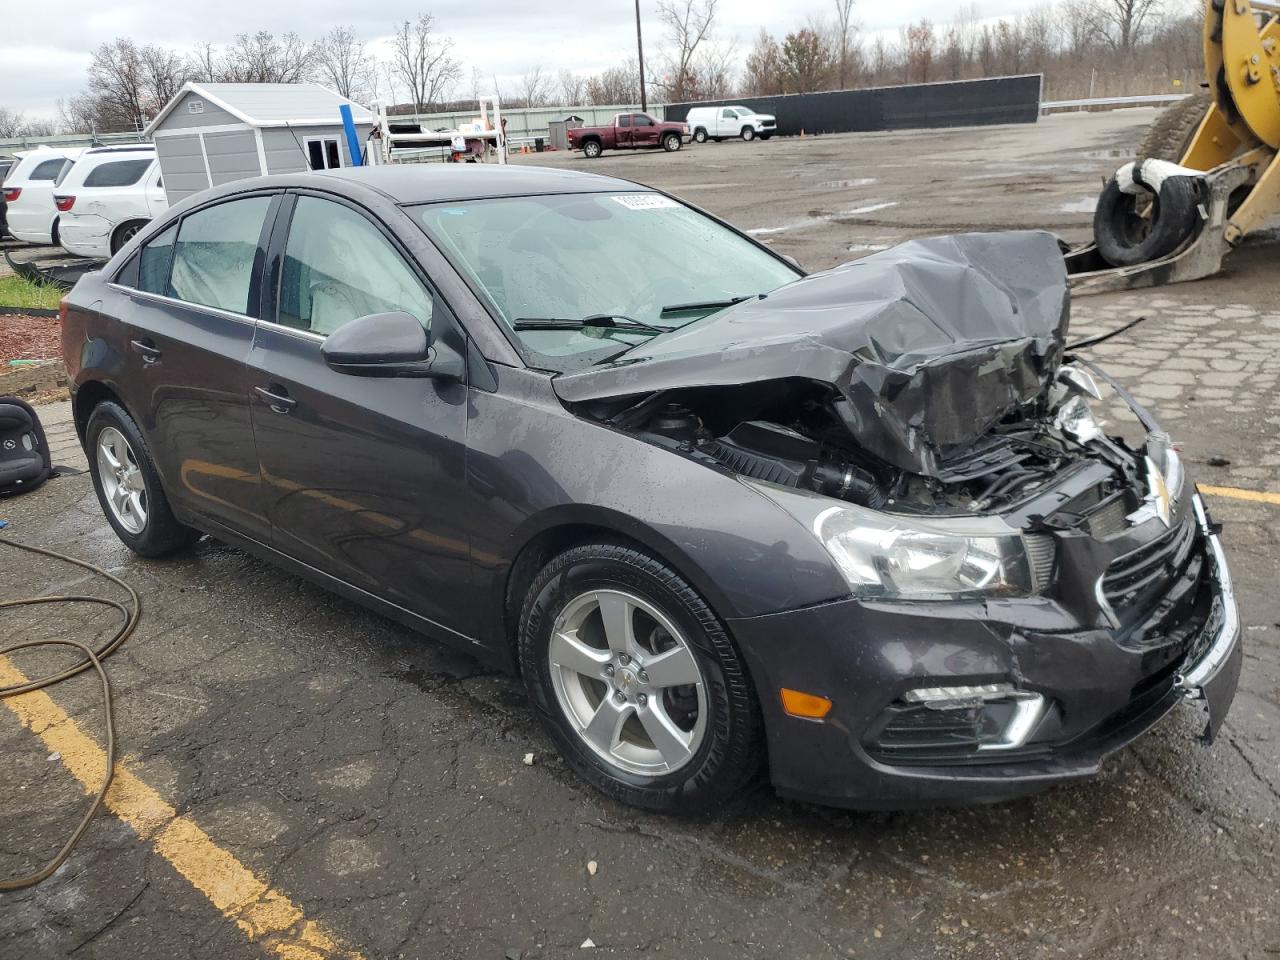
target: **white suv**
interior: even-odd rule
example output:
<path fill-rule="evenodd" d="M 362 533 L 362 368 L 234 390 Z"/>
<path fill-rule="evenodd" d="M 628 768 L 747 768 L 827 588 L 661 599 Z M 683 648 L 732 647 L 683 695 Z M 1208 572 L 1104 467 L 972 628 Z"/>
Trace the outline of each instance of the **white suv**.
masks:
<path fill-rule="evenodd" d="M 17 154 L 18 162 L 9 172 L 4 181 L 3 192 L 7 207 L 8 232 L 16 239 L 33 244 L 49 244 L 57 242 L 57 224 L 58 214 L 53 199 L 54 184 L 83 152 L 83 148 L 52 148 L 43 145 L 34 150 Z"/>
<path fill-rule="evenodd" d="M 59 216 L 59 240 L 64 249 L 79 256 L 106 259 L 113 255 L 150 220 L 168 208 L 155 147 L 149 144 L 94 148 L 86 151 L 54 187 L 54 200 Z"/>
<path fill-rule="evenodd" d="M 689 127 L 696 142 L 702 143 L 711 138 L 718 141 L 732 137 L 740 137 L 744 140 L 751 140 L 757 137 L 766 140 L 777 131 L 775 116 L 756 113 L 743 106 L 726 106 L 722 107 L 696 107 L 689 110 L 685 122 Z"/>

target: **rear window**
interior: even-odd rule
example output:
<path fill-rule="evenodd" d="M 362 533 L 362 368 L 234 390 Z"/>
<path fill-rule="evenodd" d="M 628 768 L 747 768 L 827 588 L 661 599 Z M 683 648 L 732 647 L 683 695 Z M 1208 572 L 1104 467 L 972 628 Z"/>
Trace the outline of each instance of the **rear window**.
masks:
<path fill-rule="evenodd" d="M 117 187 L 133 185 L 139 182 L 153 162 L 151 158 L 117 161 L 101 164 L 89 172 L 84 181 L 83 187 Z"/>
<path fill-rule="evenodd" d="M 29 181 L 53 181 L 57 179 L 63 168 L 68 162 L 65 158 L 60 157 L 43 161 L 36 165 L 28 177 Z"/>

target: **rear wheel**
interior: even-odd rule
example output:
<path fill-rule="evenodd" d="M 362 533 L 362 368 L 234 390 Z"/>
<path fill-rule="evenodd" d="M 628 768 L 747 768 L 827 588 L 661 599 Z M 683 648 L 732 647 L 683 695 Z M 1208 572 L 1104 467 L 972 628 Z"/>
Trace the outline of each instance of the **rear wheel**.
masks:
<path fill-rule="evenodd" d="M 579 774 L 607 795 L 644 808 L 669 812 L 695 812 L 726 801 L 759 769 L 761 752 L 757 703 L 740 657 L 715 614 L 682 578 L 663 563 L 627 545 L 600 543 L 573 548 L 553 559 L 535 578 L 524 603 L 519 641 L 520 663 L 528 690 L 558 748 Z"/>
<path fill-rule="evenodd" d="M 708 140 L 708 136 L 706 130 L 702 128 L 699 128 L 694 131 L 693 138 L 696 143 L 704 143 Z"/>
<path fill-rule="evenodd" d="M 593 159 L 599 157 L 602 152 L 602 146 L 600 142 L 595 140 L 590 140 L 583 144 L 582 149 L 585 157 Z"/>
<path fill-rule="evenodd" d="M 117 227 L 111 238 L 110 251 L 112 255 L 116 253 L 145 226 L 146 221 L 129 221 Z"/>
<path fill-rule="evenodd" d="M 674 152 L 680 150 L 682 143 L 682 139 L 680 135 L 673 133 L 665 134 L 662 140 L 663 149 L 668 152 Z"/>
<path fill-rule="evenodd" d="M 194 542 L 201 534 L 179 522 L 172 514 L 147 445 L 136 424 L 126 411 L 116 403 L 107 401 L 98 405 L 90 416 L 85 432 L 86 448 L 93 484 L 105 516 L 121 541 L 133 551 L 145 557 L 160 557 L 174 552 Z"/>
<path fill-rule="evenodd" d="M 742 140 L 747 141 L 752 141 L 755 137 L 755 129 L 749 126 L 744 126 L 741 131 L 740 135 Z"/>

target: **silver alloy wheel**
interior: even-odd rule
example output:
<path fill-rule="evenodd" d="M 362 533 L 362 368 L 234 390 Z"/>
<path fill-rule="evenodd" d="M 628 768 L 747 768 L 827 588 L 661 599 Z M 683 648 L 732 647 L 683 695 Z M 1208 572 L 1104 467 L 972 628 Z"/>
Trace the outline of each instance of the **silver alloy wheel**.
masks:
<path fill-rule="evenodd" d="M 686 765 L 699 750 L 708 728 L 706 685 L 688 642 L 671 620 L 654 605 L 634 595 L 617 590 L 596 589 L 576 597 L 566 605 L 553 626 L 549 650 L 551 680 L 560 709 L 583 742 L 610 765 L 628 773 L 655 776 L 671 773 Z"/>
<path fill-rule="evenodd" d="M 99 433 L 96 448 L 96 458 L 99 476 L 107 502 L 116 521 L 131 534 L 138 535 L 144 531 L 147 523 L 147 496 L 144 478 L 135 454 L 127 440 L 119 430 L 108 425 Z"/>

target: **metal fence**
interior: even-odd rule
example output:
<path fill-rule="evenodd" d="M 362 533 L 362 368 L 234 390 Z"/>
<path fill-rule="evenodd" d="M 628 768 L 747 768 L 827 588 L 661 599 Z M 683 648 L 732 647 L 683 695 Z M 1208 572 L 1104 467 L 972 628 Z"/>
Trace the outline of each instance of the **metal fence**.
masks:
<path fill-rule="evenodd" d="M 1042 113 L 1077 111 L 1097 109 L 1104 109 L 1171 104 L 1186 99 L 1190 94 L 1152 94 L 1154 95 L 1113 97 L 1107 98 L 1090 98 L 1073 100 L 1047 101 L 1041 103 L 1040 108 Z"/>
<path fill-rule="evenodd" d="M 83 134 L 68 134 L 43 137 L 24 137 L 0 139 L 0 155 L 10 155 L 17 151 L 33 149 L 41 145 L 68 147 L 89 147 L 96 143 L 104 145 L 126 143 L 143 142 L 144 138 L 138 133 L 110 133 L 98 134 L 87 133 Z"/>

